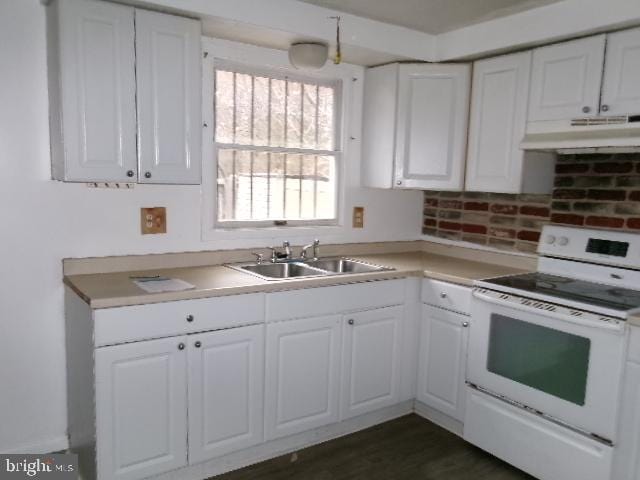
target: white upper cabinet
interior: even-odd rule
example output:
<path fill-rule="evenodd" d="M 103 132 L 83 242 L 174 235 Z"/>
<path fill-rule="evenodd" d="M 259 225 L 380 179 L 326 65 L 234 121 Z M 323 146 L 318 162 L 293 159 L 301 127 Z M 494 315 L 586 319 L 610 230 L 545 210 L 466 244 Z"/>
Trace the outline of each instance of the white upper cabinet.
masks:
<path fill-rule="evenodd" d="M 136 10 L 135 20 L 136 30 L 135 48 L 136 54 L 137 105 L 138 119 L 138 145 L 140 181 L 146 183 L 200 184 L 202 115 L 201 98 L 201 74 L 200 21 L 150 11 Z"/>
<path fill-rule="evenodd" d="M 47 20 L 52 176 L 56 180 L 86 182 L 131 182 L 192 184 L 200 182 L 202 113 L 201 101 L 200 25 L 198 21 L 97 0 L 55 0 L 47 8 Z"/>
<path fill-rule="evenodd" d="M 640 28 L 613 33 L 607 36 L 607 43 L 604 78 L 603 82 L 601 111 L 606 115 L 629 114 L 640 114 Z"/>
<path fill-rule="evenodd" d="M 549 193 L 553 185 L 555 160 L 554 155 L 536 152 L 524 152 L 519 146 L 526 129 L 532 53 L 527 52 L 492 58 L 475 62 L 474 66 L 466 172 L 465 189 L 469 191 L 512 193 Z"/>
<path fill-rule="evenodd" d="M 470 191 L 520 193 L 522 170 L 524 152 L 518 148 L 525 131 L 531 60 L 531 51 L 479 61 L 474 64 L 467 164 L 466 189 Z"/>
<path fill-rule="evenodd" d="M 533 53 L 533 60 L 528 121 L 562 120 L 599 114 L 600 89 L 605 50 L 605 34 L 535 49 Z"/>
<path fill-rule="evenodd" d="M 394 64 L 367 70 L 365 81 L 364 141 L 363 148 L 363 184 L 370 187 L 458 190 L 463 186 L 464 166 L 466 146 L 470 81 L 470 65 L 430 64 Z"/>
<path fill-rule="evenodd" d="M 69 181 L 135 181 L 137 177 L 136 142 L 134 31 L 134 8 L 105 2 L 81 0 L 58 0 L 48 7 L 48 53 L 52 170 L 54 179 Z"/>

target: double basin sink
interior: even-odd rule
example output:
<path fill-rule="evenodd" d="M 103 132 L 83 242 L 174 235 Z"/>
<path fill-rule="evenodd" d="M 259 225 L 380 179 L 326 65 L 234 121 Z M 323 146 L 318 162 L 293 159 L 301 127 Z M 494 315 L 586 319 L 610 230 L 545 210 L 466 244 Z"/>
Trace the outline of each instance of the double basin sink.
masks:
<path fill-rule="evenodd" d="M 278 263 L 257 263 L 237 265 L 226 265 L 236 270 L 257 276 L 267 280 L 279 280 L 286 279 L 351 274 L 367 273 L 394 270 L 393 268 L 371 264 L 347 258 L 326 258 L 328 259 L 306 260 L 295 260 Z"/>

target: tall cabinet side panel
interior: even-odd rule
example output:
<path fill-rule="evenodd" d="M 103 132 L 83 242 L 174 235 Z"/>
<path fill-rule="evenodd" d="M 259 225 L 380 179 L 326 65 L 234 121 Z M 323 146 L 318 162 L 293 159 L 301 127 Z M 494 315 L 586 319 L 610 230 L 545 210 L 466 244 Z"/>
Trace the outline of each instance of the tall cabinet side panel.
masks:
<path fill-rule="evenodd" d="M 65 287 L 66 347 L 67 369 L 67 405 L 69 448 L 79 455 L 80 470 L 82 478 L 89 479 L 96 478 L 95 445 L 96 432 L 95 421 L 94 342 L 93 313 L 88 304 L 69 287 Z"/>

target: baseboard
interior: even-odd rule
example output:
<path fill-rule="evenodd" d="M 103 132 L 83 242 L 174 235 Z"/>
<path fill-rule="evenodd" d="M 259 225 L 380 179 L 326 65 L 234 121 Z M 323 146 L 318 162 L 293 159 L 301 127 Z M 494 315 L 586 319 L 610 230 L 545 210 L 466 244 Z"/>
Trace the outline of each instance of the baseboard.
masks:
<path fill-rule="evenodd" d="M 63 451 L 68 449 L 68 440 L 66 436 L 59 436 L 61 437 L 56 437 L 36 443 L 31 444 L 27 444 L 7 450 L 3 450 L 2 453 L 7 454 L 42 454 Z"/>
<path fill-rule="evenodd" d="M 313 430 L 288 437 L 267 442 L 254 447 L 220 457 L 195 465 L 186 467 L 149 478 L 157 480 L 200 480 L 241 468 L 290 453 L 368 428 L 387 421 L 412 413 L 414 405 L 411 400 L 384 409 Z"/>
<path fill-rule="evenodd" d="M 449 431 L 461 437 L 463 434 L 463 423 L 444 414 L 423 403 L 415 400 L 414 410 L 416 414 Z"/>

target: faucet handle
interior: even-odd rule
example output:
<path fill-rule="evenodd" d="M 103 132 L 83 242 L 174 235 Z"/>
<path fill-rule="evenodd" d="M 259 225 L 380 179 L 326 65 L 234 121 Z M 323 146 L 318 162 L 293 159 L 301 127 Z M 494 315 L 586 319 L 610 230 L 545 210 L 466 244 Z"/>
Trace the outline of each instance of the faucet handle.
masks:
<path fill-rule="evenodd" d="M 258 264 L 262 264 L 263 263 L 264 255 L 261 253 L 252 252 L 252 255 L 256 256 L 256 260 Z"/>

